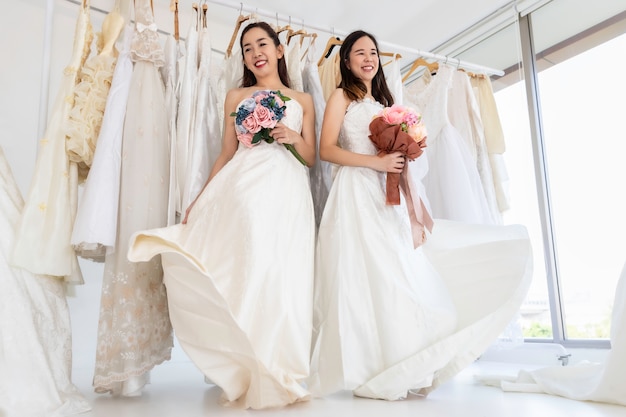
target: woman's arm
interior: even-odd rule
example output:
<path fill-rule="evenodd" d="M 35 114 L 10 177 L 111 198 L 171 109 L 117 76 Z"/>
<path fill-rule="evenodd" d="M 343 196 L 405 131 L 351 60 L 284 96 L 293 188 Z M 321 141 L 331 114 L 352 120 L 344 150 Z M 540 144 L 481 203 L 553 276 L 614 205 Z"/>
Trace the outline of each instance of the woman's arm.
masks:
<path fill-rule="evenodd" d="M 303 113 L 302 130 L 300 134 L 280 123 L 272 130 L 271 134 L 279 143 L 286 144 L 292 144 L 298 153 L 307 162 L 307 166 L 311 167 L 315 162 L 316 145 L 315 122 L 315 112 L 312 98 L 308 93 L 304 93 L 292 91 L 290 92 L 291 98 L 297 100 L 303 108 Z"/>
<path fill-rule="evenodd" d="M 396 152 L 380 156 L 355 153 L 341 148 L 338 143 L 339 134 L 345 115 L 348 106 L 351 102 L 345 96 L 342 89 L 336 89 L 331 95 L 328 100 L 325 111 L 321 134 L 320 147 L 320 159 L 344 166 L 355 166 L 371 168 L 383 172 L 388 172 L 401 173 L 404 160 L 400 152 Z"/>

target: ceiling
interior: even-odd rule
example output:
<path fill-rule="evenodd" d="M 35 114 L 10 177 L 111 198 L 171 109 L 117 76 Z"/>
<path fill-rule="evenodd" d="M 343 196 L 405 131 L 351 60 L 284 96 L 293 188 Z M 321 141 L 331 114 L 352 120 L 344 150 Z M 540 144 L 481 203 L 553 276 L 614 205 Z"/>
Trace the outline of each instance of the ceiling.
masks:
<path fill-rule="evenodd" d="M 291 27 L 296 30 L 303 28 L 308 31 L 318 33 L 317 49 L 320 53 L 333 32 L 340 37 L 356 29 L 363 29 L 377 37 L 382 50 L 401 53 L 407 60 L 415 59 L 417 55 L 408 50 L 431 51 L 441 44 L 470 27 L 504 6 L 512 4 L 511 0 L 400 0 L 389 1 L 349 0 L 249 0 L 242 2 L 227 0 L 179 0 L 179 11 L 180 33 L 183 38 L 192 21 L 192 3 L 207 4 L 208 25 L 211 30 L 213 49 L 224 52 L 227 47 L 240 12 L 245 15 L 256 10 L 260 19 L 276 24 L 283 26 L 291 22 Z M 154 0 L 156 24 L 164 31 L 173 31 L 173 14 L 170 10 L 170 0 Z M 91 0 L 91 6 L 109 10 L 114 0 Z"/>
<path fill-rule="evenodd" d="M 488 35 L 490 31 L 498 30 L 510 17 L 551 2 L 547 0 L 390 0 L 250 0 L 243 2 L 231 0 L 178 0 L 180 37 L 185 37 L 194 20 L 193 4 L 206 5 L 207 25 L 210 31 L 213 50 L 222 55 L 230 43 L 238 16 L 256 12 L 261 19 L 277 26 L 289 25 L 295 30 L 301 29 L 319 34 L 316 46 L 318 57 L 322 53 L 327 41 L 333 34 L 342 37 L 353 30 L 360 29 L 370 32 L 378 39 L 381 51 L 402 54 L 400 68 L 406 68 L 417 56 L 419 51 L 455 54 L 457 44 Z M 603 7 L 587 8 L 587 0 L 566 0 L 555 3 L 556 16 L 548 16 L 549 21 L 541 26 L 560 41 L 571 35 L 568 21 L 578 22 L 581 30 L 624 9 L 624 0 L 603 0 Z M 492 48 L 483 48 L 463 58 L 467 62 L 494 68 L 503 69 L 516 61 L 517 57 L 495 57 Z M 174 29 L 174 15 L 170 8 L 173 0 L 153 0 L 155 20 L 162 33 L 172 33 Z M 135 0 L 90 0 L 91 8 L 99 10 L 101 17 L 117 3 L 132 5 Z M 58 3 L 77 3 L 81 0 L 52 0 Z M 562 21 L 563 15 L 567 15 L 570 19 Z M 506 58 L 511 62 L 499 62 Z M 463 32 L 464 37 L 458 37 Z"/>

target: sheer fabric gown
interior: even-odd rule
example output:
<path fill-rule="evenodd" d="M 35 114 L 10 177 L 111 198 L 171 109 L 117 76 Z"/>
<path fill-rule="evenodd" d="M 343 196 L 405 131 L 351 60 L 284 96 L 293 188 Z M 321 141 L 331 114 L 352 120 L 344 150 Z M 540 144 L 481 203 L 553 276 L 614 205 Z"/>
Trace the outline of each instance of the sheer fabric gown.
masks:
<path fill-rule="evenodd" d="M 33 274 L 23 269 L 11 267 L 7 261 L 7 255 L 15 237 L 15 227 L 24 203 L 4 154 L 0 147 L 0 415 L 27 417 L 56 417 L 81 413 L 92 408 L 71 381 L 72 360 L 70 315 L 65 296 L 65 284 L 58 278 Z"/>
<path fill-rule="evenodd" d="M 414 250 L 406 206 L 389 206 L 385 204 L 385 173 L 362 167 L 340 167 L 329 194 L 318 235 L 315 278 L 314 347 L 310 385 L 314 395 L 324 395 L 341 390 L 351 390 L 358 396 L 391 400 L 405 398 L 411 389 L 425 394 L 453 376 L 479 356 L 501 332 L 520 306 L 529 285 L 531 274 L 530 244 L 525 228 L 521 226 L 483 226 L 436 220 L 432 235 L 424 246 Z M 338 141 L 342 148 L 362 154 L 376 154 L 376 150 L 368 137 L 370 120 L 383 107 L 370 99 L 351 103 L 347 110 Z"/>
<path fill-rule="evenodd" d="M 420 111 L 428 132 L 427 147 L 425 153 L 428 159 L 428 171 L 423 180 L 431 207 L 433 217 L 457 221 L 481 224 L 497 224 L 498 220 L 493 218 L 476 164 L 469 147 L 457 129 L 451 123 L 447 114 L 448 102 L 448 91 L 451 85 L 453 75 L 456 70 L 449 66 L 441 64 L 435 77 L 425 84 L 421 79 L 406 87 L 403 92 L 404 103 Z"/>
<path fill-rule="evenodd" d="M 176 335 L 186 353 L 205 375 L 223 390 L 222 400 L 227 403 L 247 408 L 263 408 L 280 406 L 307 399 L 310 393 L 300 384 L 309 373 L 313 279 L 314 233 L 314 218 L 308 171 L 286 148 L 275 143 L 262 142 L 253 148 L 240 146 L 234 156 L 211 181 L 197 200 L 186 224 L 135 233 L 131 239 L 129 258 L 134 261 L 145 261 L 160 253 L 165 273 L 170 315 Z M 293 99 L 288 101 L 284 124 L 300 132 L 302 121 L 302 106 Z"/>

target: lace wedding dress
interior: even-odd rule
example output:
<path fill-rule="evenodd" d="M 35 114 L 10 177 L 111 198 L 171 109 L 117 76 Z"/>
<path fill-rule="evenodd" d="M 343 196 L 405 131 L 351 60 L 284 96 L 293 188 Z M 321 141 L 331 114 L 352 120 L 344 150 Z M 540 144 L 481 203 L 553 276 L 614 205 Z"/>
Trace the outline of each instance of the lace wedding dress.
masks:
<path fill-rule="evenodd" d="M 90 410 L 90 405 L 71 381 L 72 351 L 70 316 L 65 296 L 65 285 L 60 278 L 33 274 L 23 269 L 10 266 L 7 260 L 7 255 L 15 237 L 15 226 L 24 204 L 8 163 L 0 147 L 0 415 L 27 417 L 58 417 L 76 414 Z"/>

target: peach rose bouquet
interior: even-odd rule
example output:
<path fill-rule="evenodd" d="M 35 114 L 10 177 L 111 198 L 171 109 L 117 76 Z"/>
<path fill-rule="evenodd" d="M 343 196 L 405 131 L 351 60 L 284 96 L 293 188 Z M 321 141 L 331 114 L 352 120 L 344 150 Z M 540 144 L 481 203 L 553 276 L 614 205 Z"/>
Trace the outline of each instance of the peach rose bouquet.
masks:
<path fill-rule="evenodd" d="M 259 90 L 252 94 L 252 96 L 242 101 L 236 112 L 231 113 L 231 117 L 235 117 L 235 127 L 238 140 L 245 146 L 250 148 L 259 143 L 263 140 L 269 143 L 274 142 L 274 138 L 269 133 L 286 114 L 286 107 L 285 102 L 290 100 L 290 98 L 281 94 L 280 91 L 266 90 Z M 283 144 L 304 166 L 306 164 L 305 160 L 298 154 L 293 145 L 289 144 Z"/>

